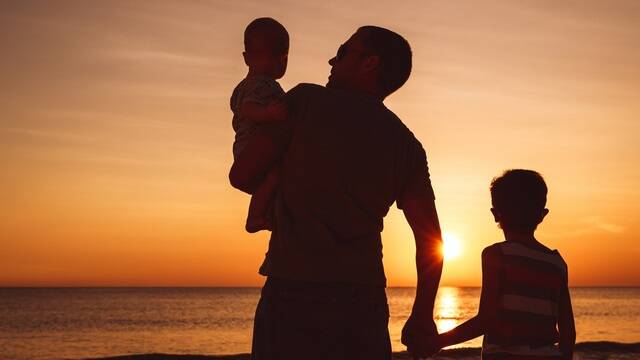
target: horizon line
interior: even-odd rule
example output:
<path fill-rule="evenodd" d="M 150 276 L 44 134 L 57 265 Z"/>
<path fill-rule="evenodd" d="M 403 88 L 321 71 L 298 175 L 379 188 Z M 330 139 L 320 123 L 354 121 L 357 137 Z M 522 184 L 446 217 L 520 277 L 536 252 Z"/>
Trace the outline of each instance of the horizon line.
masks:
<path fill-rule="evenodd" d="M 39 286 L 28 285 L 8 286 L 0 284 L 0 289 L 260 289 L 263 285 L 174 285 L 89 285 L 61 285 Z M 585 288 L 640 288 L 640 284 L 635 285 L 582 285 L 570 286 L 568 287 L 574 289 Z M 482 286 L 472 285 L 443 285 L 438 288 L 461 288 L 480 289 Z M 386 286 L 387 289 L 415 289 L 417 286 Z"/>

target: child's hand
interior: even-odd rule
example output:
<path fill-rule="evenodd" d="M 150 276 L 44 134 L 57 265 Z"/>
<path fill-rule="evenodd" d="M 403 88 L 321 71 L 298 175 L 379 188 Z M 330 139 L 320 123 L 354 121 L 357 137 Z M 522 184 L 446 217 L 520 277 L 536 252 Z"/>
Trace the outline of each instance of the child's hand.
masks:
<path fill-rule="evenodd" d="M 422 357 L 430 357 L 434 355 L 440 351 L 444 347 L 442 335 L 437 334 L 427 339 L 423 345 L 421 350 L 423 350 Z"/>
<path fill-rule="evenodd" d="M 288 109 L 286 101 L 281 100 L 267 104 L 267 111 L 271 119 L 275 121 L 285 121 L 288 116 Z"/>

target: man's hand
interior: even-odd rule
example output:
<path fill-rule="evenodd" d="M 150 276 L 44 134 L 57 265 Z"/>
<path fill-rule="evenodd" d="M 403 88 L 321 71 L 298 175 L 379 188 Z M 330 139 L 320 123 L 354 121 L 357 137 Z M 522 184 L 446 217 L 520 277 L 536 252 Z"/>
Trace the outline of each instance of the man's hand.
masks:
<path fill-rule="evenodd" d="M 437 341 L 437 329 L 433 319 L 421 319 L 413 314 L 412 313 L 402 330 L 401 342 L 407 347 L 407 351 L 411 354 L 414 360 L 432 356 L 440 350 L 440 347 Z"/>

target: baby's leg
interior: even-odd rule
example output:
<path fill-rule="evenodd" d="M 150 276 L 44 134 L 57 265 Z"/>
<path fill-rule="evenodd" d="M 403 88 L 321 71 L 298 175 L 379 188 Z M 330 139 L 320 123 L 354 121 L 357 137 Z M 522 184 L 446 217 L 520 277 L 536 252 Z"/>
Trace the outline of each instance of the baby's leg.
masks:
<path fill-rule="evenodd" d="M 277 186 L 279 182 L 279 168 L 275 168 L 270 170 L 266 178 L 258 187 L 251 198 L 246 225 L 246 230 L 250 233 L 254 233 L 261 230 L 272 230 L 272 225 L 268 215 L 269 210 L 271 206 Z"/>

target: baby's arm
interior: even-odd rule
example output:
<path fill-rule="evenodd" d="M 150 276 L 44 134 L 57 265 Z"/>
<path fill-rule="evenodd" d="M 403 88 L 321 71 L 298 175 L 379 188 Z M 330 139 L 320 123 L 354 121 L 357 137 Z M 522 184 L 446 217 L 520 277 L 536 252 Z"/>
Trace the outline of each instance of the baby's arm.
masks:
<path fill-rule="evenodd" d="M 267 104 L 262 104 L 251 101 L 245 101 L 240 106 L 240 112 L 241 116 L 251 121 L 259 123 L 278 121 L 284 121 L 287 116 L 287 109 L 286 102 L 282 100 L 278 100 Z"/>
<path fill-rule="evenodd" d="M 568 281 L 566 281 L 561 292 L 559 300 L 559 315 L 558 319 L 559 341 L 559 347 L 565 359 L 572 359 L 576 338 L 576 334 L 574 321 L 571 302 L 568 286 Z"/>
<path fill-rule="evenodd" d="M 466 341 L 485 334 L 491 326 L 497 315 L 499 300 L 499 278 L 498 274 L 499 266 L 499 256 L 496 252 L 495 248 L 486 248 L 482 254 L 482 289 L 479 310 L 477 315 L 450 331 L 439 335 L 437 342 L 441 348 Z"/>

